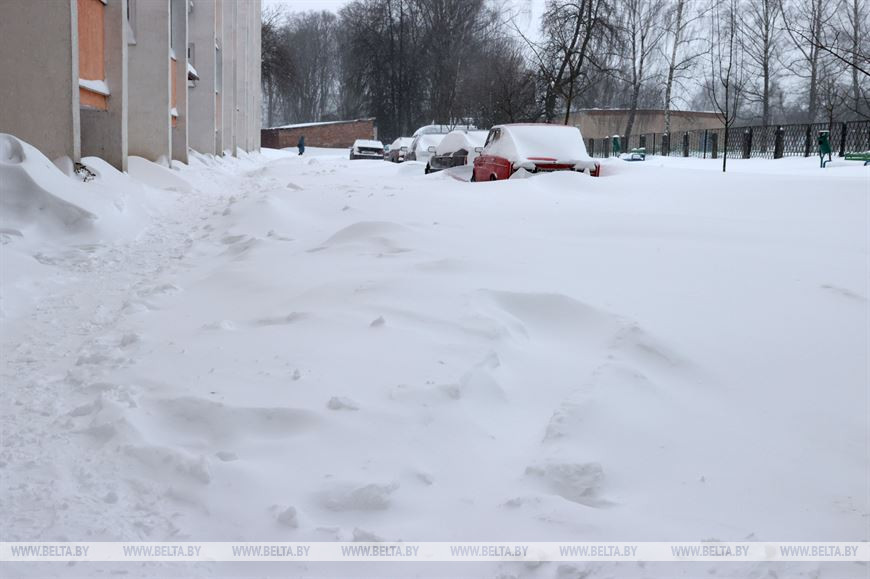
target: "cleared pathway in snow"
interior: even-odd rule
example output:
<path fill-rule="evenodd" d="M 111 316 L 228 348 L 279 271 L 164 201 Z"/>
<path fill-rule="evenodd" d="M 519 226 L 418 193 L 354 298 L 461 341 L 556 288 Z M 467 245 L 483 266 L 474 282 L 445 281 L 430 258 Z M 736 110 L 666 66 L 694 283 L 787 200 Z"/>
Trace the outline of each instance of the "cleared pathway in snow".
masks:
<path fill-rule="evenodd" d="M 469 184 L 439 174 L 423 178 L 421 165 L 359 162 L 317 151 L 302 158 L 277 154 L 229 166 L 204 159 L 172 172 L 142 163 L 130 172 L 162 189 L 163 202 L 135 237 L 67 243 L 11 238 L 3 249 L 16 290 L 3 318 L 1 532 L 7 540 L 688 540 L 867 540 L 868 171 L 852 166 L 811 172 L 807 160 L 786 160 L 794 175 L 773 175 L 748 163 L 726 176 L 682 162 L 607 163 L 603 179 L 560 173 L 504 183 Z M 647 576 L 675 571 L 663 565 L 492 565 L 462 567 L 474 576 L 563 577 L 592 575 Z M 736 577 L 773 571 L 791 576 L 862 576 L 862 565 L 698 565 L 693 571 Z M 184 573 L 346 575 L 343 566 L 205 566 L 185 567 Z M 393 565 L 360 567 L 360 574 L 391 576 L 455 574 L 457 567 Z M 77 565 L 83 574 L 159 572 L 153 566 Z M 13 574 L 44 574 L 50 566 L 14 566 Z M 42 266 L 33 274 L 20 263 L 27 254 Z"/>

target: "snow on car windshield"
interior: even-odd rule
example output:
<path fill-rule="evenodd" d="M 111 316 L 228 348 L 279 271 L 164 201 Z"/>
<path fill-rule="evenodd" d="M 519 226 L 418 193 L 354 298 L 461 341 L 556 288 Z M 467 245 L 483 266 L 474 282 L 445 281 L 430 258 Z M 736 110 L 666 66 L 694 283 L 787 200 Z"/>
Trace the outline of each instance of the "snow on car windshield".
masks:
<path fill-rule="evenodd" d="M 366 148 L 383 149 L 383 145 L 380 141 L 359 139 L 354 142 L 354 147 L 361 148 Z"/>
<path fill-rule="evenodd" d="M 557 125 L 516 125 L 501 127 L 501 137 L 489 145 L 488 153 L 514 160 L 520 160 L 535 157 L 553 158 L 558 160 L 585 161 L 591 161 L 586 149 L 579 129 L 571 126 Z"/>

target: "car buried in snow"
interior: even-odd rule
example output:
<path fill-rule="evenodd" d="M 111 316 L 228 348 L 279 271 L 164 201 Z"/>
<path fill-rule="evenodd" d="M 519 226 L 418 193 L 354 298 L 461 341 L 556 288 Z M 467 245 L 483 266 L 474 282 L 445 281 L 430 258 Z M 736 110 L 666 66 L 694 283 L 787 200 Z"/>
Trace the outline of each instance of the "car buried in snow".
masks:
<path fill-rule="evenodd" d="M 413 161 L 428 162 L 430 155 L 430 147 L 437 147 L 446 134 L 427 133 L 415 136 L 405 156 L 405 161 Z"/>
<path fill-rule="evenodd" d="M 386 160 L 397 163 L 402 163 L 405 159 L 410 146 L 414 139 L 410 137 L 399 137 L 392 142 L 389 152 L 386 156 Z"/>
<path fill-rule="evenodd" d="M 454 130 L 444 137 L 438 145 L 429 147 L 430 157 L 425 169 L 425 173 L 435 172 L 453 167 L 462 166 L 472 163 L 477 156 L 478 152 L 484 144 L 488 133 L 484 131 L 476 131 Z"/>
<path fill-rule="evenodd" d="M 535 173 L 565 170 L 585 172 L 592 176 L 600 176 L 600 163 L 592 159 L 587 153 L 582 136 L 578 127 L 540 123 L 529 123 L 525 124 L 508 124 L 494 126 L 489 132 L 485 144 L 475 159 L 471 181 L 490 181 L 508 179 L 517 171 L 522 170 Z"/>
<path fill-rule="evenodd" d="M 350 150 L 350 160 L 370 159 L 383 160 L 384 156 L 384 146 L 380 141 L 361 139 L 357 139 L 354 143 Z"/>

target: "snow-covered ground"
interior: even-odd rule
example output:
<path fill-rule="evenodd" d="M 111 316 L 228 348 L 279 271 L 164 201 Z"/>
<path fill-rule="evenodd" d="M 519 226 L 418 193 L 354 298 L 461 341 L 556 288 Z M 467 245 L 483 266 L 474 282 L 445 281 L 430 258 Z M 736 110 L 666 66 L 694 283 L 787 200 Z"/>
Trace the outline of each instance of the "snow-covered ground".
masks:
<path fill-rule="evenodd" d="M 127 176 L 96 159 L 84 160 L 99 176 L 86 184 L 65 175 L 30 147 L 0 135 L 2 390 L 0 398 L 0 534 L 3 540 L 166 540 L 663 541 L 674 540 L 867 541 L 870 510 L 868 427 L 869 167 L 840 161 L 821 171 L 816 159 L 730 161 L 727 175 L 715 161 L 649 158 L 645 163 L 604 161 L 602 178 L 560 173 L 494 183 L 467 183 L 446 173 L 424 176 L 422 164 L 347 160 L 347 150 L 268 151 L 237 160 L 199 157 L 170 169 L 134 158 Z M 206 576 L 216 574 L 254 576 L 695 577 L 867 577 L 867 564 L 767 563 L 411 564 L 143 564 L 6 564 L 3 576 Z"/>

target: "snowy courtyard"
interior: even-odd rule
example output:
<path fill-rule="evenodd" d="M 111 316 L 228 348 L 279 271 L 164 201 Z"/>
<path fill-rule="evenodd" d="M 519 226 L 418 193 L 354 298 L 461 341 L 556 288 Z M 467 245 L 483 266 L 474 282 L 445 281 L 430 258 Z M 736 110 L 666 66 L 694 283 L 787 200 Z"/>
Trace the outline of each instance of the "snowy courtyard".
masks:
<path fill-rule="evenodd" d="M 0 531 L 6 541 L 868 541 L 868 351 L 870 167 L 838 160 L 821 170 L 816 158 L 730 160 L 727 175 L 716 160 L 649 157 L 642 163 L 603 159 L 600 179 L 565 171 L 490 183 L 469 183 L 461 170 L 423 176 L 423 164 L 348 160 L 346 150 L 264 151 L 235 159 L 196 155 L 171 169 L 131 156 L 128 175 L 95 158 L 82 159 L 97 175 L 87 182 L 65 174 L 30 146 L 6 136 L 0 141 L 2 385 L 0 401 Z M 359 564 L 352 571 L 367 576 L 579 577 L 594 576 L 867 577 L 867 563 L 526 563 Z M 346 576 L 349 567 L 335 563 L 233 564 L 81 563 L 4 564 L 13 576 L 47 576 L 63 566 L 71 576 L 146 575 Z"/>

